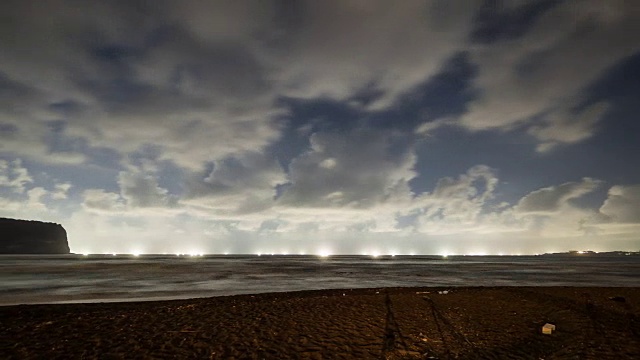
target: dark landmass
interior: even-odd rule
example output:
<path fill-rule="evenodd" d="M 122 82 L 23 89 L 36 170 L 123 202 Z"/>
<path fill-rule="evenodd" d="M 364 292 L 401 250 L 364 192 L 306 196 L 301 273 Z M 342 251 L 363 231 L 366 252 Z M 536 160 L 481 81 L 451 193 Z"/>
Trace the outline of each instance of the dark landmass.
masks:
<path fill-rule="evenodd" d="M 151 302 L 0 306 L 0 359 L 121 359 L 125 358 L 196 359 L 640 359 L 640 288 L 554 287 L 483 287 L 477 288 L 404 288 L 309 291 Z M 544 334 L 542 328 L 548 323 L 556 326 L 550 334 Z"/>
<path fill-rule="evenodd" d="M 2 218 L 0 218 L 0 254 L 70 254 L 70 249 L 68 245 L 66 230 L 60 224 Z"/>
<path fill-rule="evenodd" d="M 572 250 L 572 251 L 557 253 L 546 253 L 541 256 L 596 256 L 600 257 L 621 256 L 640 256 L 640 251 L 617 251 L 599 252 L 587 250 L 588 251 L 582 251 Z"/>

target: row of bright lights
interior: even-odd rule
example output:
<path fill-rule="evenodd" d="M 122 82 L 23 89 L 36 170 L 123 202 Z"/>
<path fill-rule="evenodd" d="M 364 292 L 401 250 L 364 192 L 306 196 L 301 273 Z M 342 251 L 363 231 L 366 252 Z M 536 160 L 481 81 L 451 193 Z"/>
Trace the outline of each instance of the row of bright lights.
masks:
<path fill-rule="evenodd" d="M 176 253 L 171 255 L 180 256 L 192 256 L 190 257 L 199 256 L 203 256 L 206 254 L 202 253 Z M 135 257 L 139 257 L 141 255 L 147 255 L 143 253 L 134 252 L 136 253 L 124 253 L 120 254 L 116 253 L 111 253 L 112 256 L 123 255 L 130 255 Z M 95 255 L 104 255 L 106 254 L 94 253 L 90 253 L 86 252 L 81 254 L 84 256 Z M 164 253 L 161 255 L 168 255 L 170 254 Z M 228 256 L 228 253 L 223 254 Z M 152 254 L 155 255 L 157 254 Z"/>
<path fill-rule="evenodd" d="M 492 254 L 484 251 L 477 251 L 464 254 L 461 253 L 455 254 L 445 250 L 440 252 L 437 254 L 424 254 L 430 256 L 435 255 L 439 255 L 445 258 L 449 256 L 521 256 L 523 253 L 504 253 L 500 252 L 496 254 Z M 374 250 L 360 253 L 361 256 L 369 256 L 373 258 L 401 255 L 404 256 L 413 256 L 418 254 L 413 252 L 405 253 L 391 252 L 386 254 L 379 251 Z M 189 256 L 220 255 L 230 255 L 229 251 L 221 254 L 206 254 L 199 250 L 193 250 L 183 253 L 164 253 L 161 255 Z M 297 255 L 313 255 L 321 257 L 327 257 L 335 255 L 330 249 L 325 248 L 311 253 L 307 253 L 303 251 L 297 253 Z M 264 255 L 279 256 L 294 255 L 296 254 L 285 251 L 280 252 L 258 252 L 254 254 L 260 256 Z M 114 252 L 110 255 L 130 255 L 136 257 L 147 254 L 139 250 L 128 253 L 118 253 Z M 106 255 L 103 253 L 94 253 L 87 251 L 80 253 L 85 256 L 92 255 Z M 598 251 L 575 251 L 574 253 L 580 254 L 591 253 L 598 253 Z M 548 251 L 545 253 L 555 253 L 558 251 Z M 531 255 L 540 255 L 539 253 Z"/>
<path fill-rule="evenodd" d="M 362 253 L 361 256 L 369 256 L 373 258 L 384 257 L 388 256 L 393 257 L 397 255 L 404 255 L 415 256 L 415 253 L 405 254 L 397 254 L 393 253 L 391 254 L 369 253 Z M 172 254 L 164 253 L 162 255 L 188 256 L 193 257 L 206 255 L 203 253 L 178 253 Z M 281 256 L 292 255 L 288 253 L 255 253 L 256 256 Z M 315 255 L 324 258 L 335 255 L 328 251 L 321 251 L 310 255 Z M 124 253 L 120 254 L 116 253 L 111 253 L 112 256 L 123 255 L 130 255 L 136 257 L 146 254 L 138 252 L 134 252 L 132 253 Z M 485 253 L 470 253 L 466 254 L 461 254 L 457 256 L 486 256 L 490 254 Z M 81 254 L 85 256 L 94 255 L 105 255 L 103 254 L 97 254 L 85 252 Z M 456 256 L 446 253 L 441 253 L 440 256 L 446 258 L 449 256 Z M 513 254 L 507 254 L 513 256 L 522 256 L 518 253 Z M 303 256 L 308 254 L 302 252 L 298 254 Z M 506 254 L 500 253 L 496 256 L 503 256 Z M 223 253 L 222 255 L 229 255 L 229 253 Z M 210 254 L 213 255 L 219 255 L 221 254 Z M 580 253 L 585 253 L 581 251 Z"/>

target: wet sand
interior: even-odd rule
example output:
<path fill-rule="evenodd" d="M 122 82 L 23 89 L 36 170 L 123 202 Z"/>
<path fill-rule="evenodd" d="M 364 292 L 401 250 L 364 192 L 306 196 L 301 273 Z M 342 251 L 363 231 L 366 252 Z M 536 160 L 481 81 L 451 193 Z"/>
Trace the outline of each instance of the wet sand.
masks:
<path fill-rule="evenodd" d="M 311 291 L 150 302 L 0 306 L 0 359 L 69 359 L 73 358 L 128 359 L 170 358 L 205 359 L 640 359 L 640 288 L 513 287 L 487 288 L 408 288 Z M 557 326 L 551 335 L 542 334 L 541 329 L 546 322 Z M 449 289 L 447 294 L 438 293 Z"/>

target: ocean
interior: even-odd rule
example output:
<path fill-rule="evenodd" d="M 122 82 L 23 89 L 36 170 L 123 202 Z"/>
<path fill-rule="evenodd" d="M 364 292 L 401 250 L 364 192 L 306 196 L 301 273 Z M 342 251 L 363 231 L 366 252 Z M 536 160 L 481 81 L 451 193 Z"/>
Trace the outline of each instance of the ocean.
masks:
<path fill-rule="evenodd" d="M 64 255 L 52 256 L 30 255 L 1 255 L 0 260 L 0 305 L 91 302 L 158 300 L 303 290 L 349 288 L 408 287 L 512 286 L 609 286 L 640 287 L 640 256 L 613 255 L 609 256 L 389 256 L 340 256 L 320 257 L 316 256 L 242 255 L 183 256 L 167 255 Z"/>

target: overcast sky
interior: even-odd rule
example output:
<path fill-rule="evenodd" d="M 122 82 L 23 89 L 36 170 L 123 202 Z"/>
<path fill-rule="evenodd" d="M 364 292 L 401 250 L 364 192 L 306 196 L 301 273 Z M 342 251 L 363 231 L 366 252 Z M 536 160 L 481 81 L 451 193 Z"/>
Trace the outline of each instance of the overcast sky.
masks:
<path fill-rule="evenodd" d="M 640 2 L 627 0 L 563 1 L 362 1 L 169 1 L 3 0 L 0 4 L 0 216 L 59 222 L 67 229 L 73 253 L 338 253 L 519 254 L 574 250 L 640 250 Z"/>

